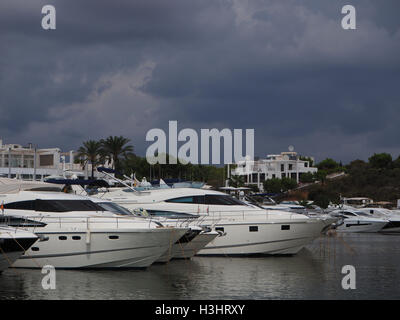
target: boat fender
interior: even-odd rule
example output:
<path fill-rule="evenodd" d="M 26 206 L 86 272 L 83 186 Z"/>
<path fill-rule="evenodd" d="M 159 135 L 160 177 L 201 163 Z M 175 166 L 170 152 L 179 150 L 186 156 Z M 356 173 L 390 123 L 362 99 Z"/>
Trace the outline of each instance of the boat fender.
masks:
<path fill-rule="evenodd" d="M 91 234 L 90 230 L 87 230 L 86 235 L 86 243 L 88 246 L 91 242 Z"/>

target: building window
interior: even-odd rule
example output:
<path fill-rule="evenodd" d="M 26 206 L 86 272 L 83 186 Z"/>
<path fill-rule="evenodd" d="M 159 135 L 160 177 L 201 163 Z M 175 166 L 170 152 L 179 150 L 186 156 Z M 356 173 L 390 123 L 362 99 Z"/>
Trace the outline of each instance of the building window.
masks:
<path fill-rule="evenodd" d="M 265 181 L 266 178 L 265 173 L 261 173 L 260 176 L 260 181 Z"/>
<path fill-rule="evenodd" d="M 289 164 L 289 170 L 288 168 L 289 171 L 293 170 L 293 164 Z"/>
<path fill-rule="evenodd" d="M 53 166 L 54 164 L 54 159 L 53 155 L 40 155 L 40 166 Z"/>
<path fill-rule="evenodd" d="M 281 164 L 281 171 L 284 171 L 284 164 Z"/>

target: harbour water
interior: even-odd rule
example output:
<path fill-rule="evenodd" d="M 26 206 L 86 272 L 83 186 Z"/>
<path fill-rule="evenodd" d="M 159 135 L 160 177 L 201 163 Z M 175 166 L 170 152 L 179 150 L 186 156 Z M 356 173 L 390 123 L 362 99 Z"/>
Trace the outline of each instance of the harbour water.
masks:
<path fill-rule="evenodd" d="M 366 234 L 354 233 L 320 237 L 294 257 L 254 257 L 250 258 L 210 257 L 196 257 L 189 261 L 178 260 L 162 265 L 153 265 L 146 270 L 56 270 L 56 290 L 43 290 L 41 283 L 44 276 L 39 269 L 7 269 L 0 277 L 0 299 L 145 299 L 169 299 L 173 300 L 186 299 L 400 299 L 400 235 Z M 344 290 L 341 284 L 344 276 L 341 272 L 344 265 L 353 265 L 356 271 L 356 290 Z"/>

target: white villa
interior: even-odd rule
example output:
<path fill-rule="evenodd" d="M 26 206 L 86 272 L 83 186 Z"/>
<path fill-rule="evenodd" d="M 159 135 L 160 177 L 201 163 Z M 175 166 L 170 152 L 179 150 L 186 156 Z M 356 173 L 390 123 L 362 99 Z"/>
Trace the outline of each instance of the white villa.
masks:
<path fill-rule="evenodd" d="M 84 169 L 81 164 L 74 164 L 74 150 L 63 154 L 60 149 L 56 148 L 40 149 L 34 148 L 32 144 L 24 147 L 18 144 L 3 144 L 3 140 L 0 138 L 0 176 L 5 177 L 13 178 L 17 177 L 23 179 L 32 180 L 38 180 L 50 176 L 61 176 L 74 174 L 79 177 L 87 177 L 91 170 L 90 165 Z"/>
<path fill-rule="evenodd" d="M 244 176 L 245 185 L 257 185 L 260 190 L 263 190 L 263 181 L 273 178 L 281 178 L 285 177 L 294 179 L 298 182 L 301 175 L 305 173 L 315 173 L 318 169 L 314 167 L 311 167 L 309 161 L 301 160 L 299 155 L 295 152 L 291 151 L 292 152 L 283 152 L 277 155 L 267 155 L 266 159 L 254 160 L 247 159 L 237 163 L 237 167 L 231 171 L 231 175 L 236 176 Z"/>

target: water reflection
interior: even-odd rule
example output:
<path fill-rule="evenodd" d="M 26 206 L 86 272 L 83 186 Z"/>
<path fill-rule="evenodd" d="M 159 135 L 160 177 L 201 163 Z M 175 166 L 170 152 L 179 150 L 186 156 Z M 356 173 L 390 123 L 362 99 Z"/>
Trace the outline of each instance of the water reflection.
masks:
<path fill-rule="evenodd" d="M 296 256 L 288 257 L 231 258 L 227 257 L 196 257 L 190 261 L 173 261 L 165 265 L 153 265 L 147 271 L 124 270 L 109 271 L 57 270 L 57 290 L 43 290 L 41 286 L 42 276 L 40 270 L 20 269 L 9 269 L 0 276 L 0 299 L 359 299 L 398 299 L 400 291 L 398 287 L 400 276 L 398 268 L 400 260 L 400 237 L 376 234 L 350 234 L 345 236 L 325 237 L 316 240 Z M 343 290 L 341 286 L 341 267 L 347 264 L 355 265 L 357 272 L 357 290 Z"/>

